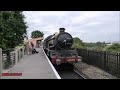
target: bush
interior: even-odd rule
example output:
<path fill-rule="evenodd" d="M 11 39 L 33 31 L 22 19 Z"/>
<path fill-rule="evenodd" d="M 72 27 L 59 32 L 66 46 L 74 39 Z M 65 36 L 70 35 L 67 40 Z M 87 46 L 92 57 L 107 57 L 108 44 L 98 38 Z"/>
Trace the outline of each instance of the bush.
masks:
<path fill-rule="evenodd" d="M 72 48 L 76 49 L 83 48 L 84 48 L 84 43 L 83 45 L 82 39 L 81 41 L 78 37 L 74 37 L 76 38 L 73 38 L 73 43 Z"/>
<path fill-rule="evenodd" d="M 108 51 L 120 52 L 120 44 L 116 43 L 113 44 L 106 49 Z"/>

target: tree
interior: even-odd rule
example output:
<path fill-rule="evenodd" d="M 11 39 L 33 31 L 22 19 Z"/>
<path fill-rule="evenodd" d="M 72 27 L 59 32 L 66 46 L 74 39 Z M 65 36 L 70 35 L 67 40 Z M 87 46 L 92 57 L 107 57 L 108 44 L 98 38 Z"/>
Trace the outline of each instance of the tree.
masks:
<path fill-rule="evenodd" d="M 109 51 L 113 51 L 120 52 L 120 44 L 116 43 L 113 44 L 106 49 Z"/>
<path fill-rule="evenodd" d="M 9 48 L 14 48 L 18 45 L 22 43 L 23 43 L 24 38 L 27 32 L 27 29 L 26 31 L 27 27 L 25 21 L 24 23 L 24 18 L 25 18 L 23 14 L 22 15 L 22 11 L 0 11 L 0 48 L 4 49 Z"/>
<path fill-rule="evenodd" d="M 94 50 L 105 50 L 106 45 L 105 41 L 103 42 L 99 42 L 101 41 L 95 43 L 89 42 L 91 43 L 84 43 L 84 44 L 87 49 Z"/>
<path fill-rule="evenodd" d="M 44 33 L 38 30 L 36 30 L 32 32 L 31 37 L 32 38 L 36 38 L 45 36 L 44 35 Z"/>
<path fill-rule="evenodd" d="M 73 43 L 72 48 L 83 48 L 84 46 L 83 41 L 82 43 L 82 39 L 81 41 L 78 37 L 74 37 L 76 38 L 73 38 Z"/>

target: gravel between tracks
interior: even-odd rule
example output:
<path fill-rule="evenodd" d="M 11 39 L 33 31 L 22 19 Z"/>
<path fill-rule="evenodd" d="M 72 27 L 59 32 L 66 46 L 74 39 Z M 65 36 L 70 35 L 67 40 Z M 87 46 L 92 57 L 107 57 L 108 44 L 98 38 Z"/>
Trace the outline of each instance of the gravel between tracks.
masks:
<path fill-rule="evenodd" d="M 87 77 L 89 78 L 87 79 L 116 79 L 118 78 L 112 75 L 97 67 L 95 67 L 91 65 L 89 65 L 83 62 L 79 62 L 79 63 L 74 64 L 75 68 L 76 68 Z"/>

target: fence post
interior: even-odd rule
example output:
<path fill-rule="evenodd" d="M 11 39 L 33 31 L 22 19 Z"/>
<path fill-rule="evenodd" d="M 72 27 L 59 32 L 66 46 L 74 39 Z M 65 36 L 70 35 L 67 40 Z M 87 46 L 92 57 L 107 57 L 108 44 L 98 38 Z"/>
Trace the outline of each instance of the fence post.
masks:
<path fill-rule="evenodd" d="M 13 65 L 13 53 L 10 53 L 10 59 L 12 64 L 10 65 Z"/>
<path fill-rule="evenodd" d="M 119 52 L 118 61 L 118 74 L 120 78 L 120 54 Z"/>
<path fill-rule="evenodd" d="M 18 49 L 16 47 L 15 52 L 15 64 L 19 63 L 18 62 Z"/>
<path fill-rule="evenodd" d="M 25 54 L 24 51 L 25 48 L 23 46 L 22 51 L 22 58 L 23 58 Z"/>
<path fill-rule="evenodd" d="M 2 49 L 0 47 L 0 78 L 1 78 L 3 70 L 2 65 Z"/>
<path fill-rule="evenodd" d="M 104 67 L 106 71 L 106 54 L 107 54 L 105 50 L 103 56 L 104 54 Z"/>

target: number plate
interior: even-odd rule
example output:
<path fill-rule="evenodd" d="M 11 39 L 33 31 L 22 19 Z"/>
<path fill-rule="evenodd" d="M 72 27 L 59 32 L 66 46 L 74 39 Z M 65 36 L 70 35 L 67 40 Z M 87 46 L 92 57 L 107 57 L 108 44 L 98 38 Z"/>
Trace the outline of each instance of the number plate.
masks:
<path fill-rule="evenodd" d="M 68 62 L 75 61 L 75 59 L 68 59 Z"/>

